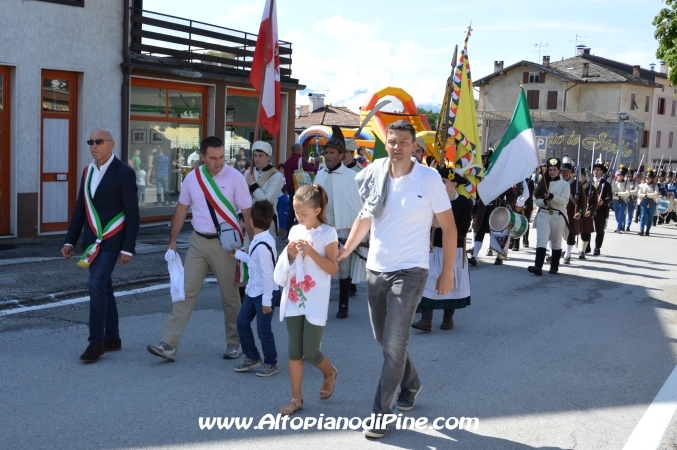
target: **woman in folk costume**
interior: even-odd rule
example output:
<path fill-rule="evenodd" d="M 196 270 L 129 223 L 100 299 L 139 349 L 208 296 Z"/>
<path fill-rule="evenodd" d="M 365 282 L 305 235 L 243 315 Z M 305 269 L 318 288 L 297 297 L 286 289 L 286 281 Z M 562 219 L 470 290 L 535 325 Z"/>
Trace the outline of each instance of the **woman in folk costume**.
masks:
<path fill-rule="evenodd" d="M 346 167 L 342 162 L 345 151 L 345 141 L 339 126 L 332 126 L 332 135 L 328 140 L 324 148 L 325 163 L 318 171 L 314 182 L 324 188 L 328 196 L 328 201 L 326 215 L 327 223 L 336 229 L 340 241 L 344 241 L 350 235 L 350 230 L 358 214 L 362 208 L 362 204 L 355 178 L 356 172 Z M 366 261 L 356 255 L 352 256 L 339 262 L 339 308 L 336 317 L 342 319 L 348 316 L 349 299 L 352 282 L 356 284 L 366 280 Z M 365 251 L 359 248 L 356 252 Z M 366 254 L 361 256 L 366 258 Z"/>
<path fill-rule="evenodd" d="M 252 147 L 252 151 L 253 169 L 246 172 L 246 179 L 250 193 L 254 202 L 264 200 L 269 201 L 273 207 L 273 211 L 277 211 L 278 197 L 281 189 L 284 184 L 284 175 L 276 170 L 271 163 L 272 152 L 272 148 L 269 143 L 262 141 L 255 141 Z M 275 215 L 269 230 L 273 237 L 277 237 L 278 219 Z"/>
<path fill-rule="evenodd" d="M 546 254 L 548 241 L 550 241 L 552 252 L 551 266 L 549 271 L 550 275 L 557 273 L 562 250 L 562 240 L 568 227 L 566 206 L 569 200 L 570 190 L 569 184 L 560 177 L 561 161 L 557 158 L 550 158 L 547 162 L 547 171 L 535 189 L 534 196 L 536 205 L 539 209 L 536 217 L 537 239 L 536 257 L 534 266 L 529 266 L 528 271 L 538 276 L 542 276 L 542 268 Z"/>
<path fill-rule="evenodd" d="M 470 199 L 459 194 L 456 190 L 457 186 L 468 184 L 468 180 L 454 172 L 452 168 L 443 167 L 437 169 L 441 176 L 451 203 L 458 234 L 457 239 L 456 260 L 454 274 L 454 288 L 450 293 L 443 295 L 438 295 L 436 286 L 437 280 L 442 270 L 443 257 L 442 238 L 442 230 L 435 226 L 437 221 L 433 221 L 432 248 L 429 258 L 429 265 L 428 276 L 423 295 L 420 303 L 422 316 L 420 321 L 412 325 L 413 328 L 429 332 L 432 327 L 433 310 L 438 309 L 444 310 L 444 316 L 440 329 L 450 331 L 453 327 L 453 316 L 456 309 L 463 308 L 470 305 L 470 288 L 467 255 L 465 251 L 465 245 L 466 235 L 470 227 L 472 204 Z"/>

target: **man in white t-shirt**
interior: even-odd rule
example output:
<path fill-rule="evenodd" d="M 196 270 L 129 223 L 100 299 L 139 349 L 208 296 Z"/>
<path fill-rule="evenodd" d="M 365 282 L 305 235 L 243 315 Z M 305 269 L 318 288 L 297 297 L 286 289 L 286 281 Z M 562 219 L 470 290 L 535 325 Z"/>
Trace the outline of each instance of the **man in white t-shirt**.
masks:
<path fill-rule="evenodd" d="M 422 385 L 407 351 L 410 328 L 427 279 L 429 263 L 430 230 L 435 216 L 443 233 L 443 270 L 437 281 L 438 294 L 443 295 L 452 291 L 457 233 L 450 202 L 443 183 L 437 171 L 418 164 L 412 156 L 415 144 L 415 130 L 408 122 L 400 120 L 387 126 L 386 148 L 389 158 L 376 160 L 356 176 L 365 205 L 353 226 L 344 248 L 340 250 L 338 260 L 347 258 L 367 233 L 371 230 L 369 255 L 367 262 L 367 281 L 370 317 L 375 339 L 383 347 L 384 363 L 372 410 L 385 415 L 378 426 L 363 430 L 366 437 L 381 438 L 397 418 L 397 411 L 411 411 Z M 402 390 L 397 397 L 398 385 Z"/>

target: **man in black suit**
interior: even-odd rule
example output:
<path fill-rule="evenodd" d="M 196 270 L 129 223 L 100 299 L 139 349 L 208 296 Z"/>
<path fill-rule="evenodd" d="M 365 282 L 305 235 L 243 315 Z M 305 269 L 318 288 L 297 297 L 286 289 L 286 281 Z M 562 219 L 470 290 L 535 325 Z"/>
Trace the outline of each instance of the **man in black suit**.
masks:
<path fill-rule="evenodd" d="M 92 164 L 85 169 L 76 205 L 61 253 L 68 260 L 74 253 L 74 248 L 84 227 L 83 242 L 84 252 L 78 266 L 90 268 L 88 288 L 90 294 L 89 345 L 79 359 L 88 362 L 95 362 L 105 351 L 120 350 L 121 346 L 118 325 L 118 313 L 112 285 L 112 274 L 116 263 L 123 265 L 130 262 L 135 251 L 135 242 L 138 232 L 140 219 L 137 198 L 136 176 L 134 170 L 113 155 L 114 141 L 110 130 L 98 129 L 92 132 L 87 142 L 94 160 Z"/>

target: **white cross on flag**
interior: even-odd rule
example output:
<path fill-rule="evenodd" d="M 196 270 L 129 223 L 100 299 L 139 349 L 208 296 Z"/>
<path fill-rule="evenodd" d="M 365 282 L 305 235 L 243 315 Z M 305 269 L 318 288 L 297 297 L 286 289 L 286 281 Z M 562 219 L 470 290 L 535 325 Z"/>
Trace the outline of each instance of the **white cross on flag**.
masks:
<path fill-rule="evenodd" d="M 270 133 L 274 135 L 279 132 L 281 119 L 280 110 L 280 66 L 278 32 L 276 14 L 275 0 L 267 0 L 259 30 L 250 73 L 250 82 L 261 96 L 261 107 L 259 123 Z"/>

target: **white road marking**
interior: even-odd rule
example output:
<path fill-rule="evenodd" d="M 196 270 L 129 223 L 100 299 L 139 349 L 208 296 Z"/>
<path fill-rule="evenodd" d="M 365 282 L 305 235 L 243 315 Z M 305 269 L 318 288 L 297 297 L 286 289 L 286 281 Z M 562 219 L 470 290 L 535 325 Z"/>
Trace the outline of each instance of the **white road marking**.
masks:
<path fill-rule="evenodd" d="M 39 310 L 75 304 L 82 303 L 90 300 L 89 296 L 82 297 L 60 301 L 52 303 L 48 303 L 29 307 L 25 307 L 1 311 L 0 312 L 0 317 Z M 115 297 L 119 297 L 154 291 L 162 289 L 168 289 L 170 286 L 169 282 L 162 284 L 134 289 L 127 291 L 115 292 Z M 212 283 L 216 282 L 216 278 L 207 278 L 204 283 Z"/>
<path fill-rule="evenodd" d="M 662 387 L 640 421 L 637 425 L 622 450 L 644 450 L 657 449 L 670 422 L 677 409 L 677 366 L 667 379 Z"/>

